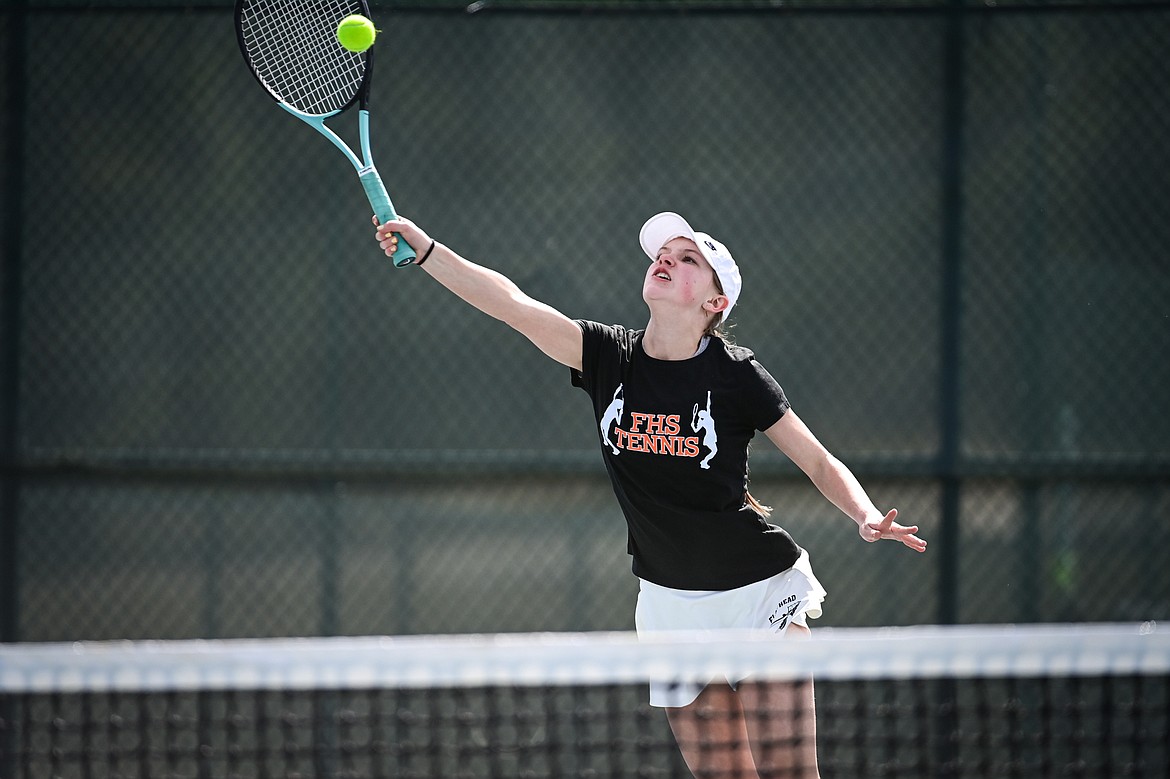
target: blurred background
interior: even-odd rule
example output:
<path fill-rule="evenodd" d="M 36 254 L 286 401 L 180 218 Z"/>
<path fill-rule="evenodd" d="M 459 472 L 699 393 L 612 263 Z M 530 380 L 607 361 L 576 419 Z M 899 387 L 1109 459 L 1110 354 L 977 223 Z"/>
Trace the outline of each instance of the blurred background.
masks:
<path fill-rule="evenodd" d="M 493 267 L 569 316 L 642 327 L 640 224 L 658 210 L 676 210 L 729 245 L 746 277 L 732 333 L 774 373 L 803 419 L 859 475 L 879 507 L 897 507 L 932 545 L 926 555 L 860 541 L 854 528 L 761 435 L 753 453 L 752 490 L 806 549 L 830 594 L 820 624 L 837 626 L 1170 619 L 1170 95 L 1170 2 L 1075 2 L 500 2 L 373 3 L 379 38 L 372 99 L 374 156 L 400 211 L 464 255 Z M 375 248 L 366 200 L 351 168 L 315 132 L 282 113 L 253 80 L 236 47 L 230 1 L 7 0 L 0 13 L 0 641 L 607 630 L 632 629 L 636 585 L 625 550 L 625 525 L 604 473 L 588 398 L 520 335 L 465 306 L 417 269 L 395 270 Z M 353 142 L 355 115 L 333 122 Z"/>

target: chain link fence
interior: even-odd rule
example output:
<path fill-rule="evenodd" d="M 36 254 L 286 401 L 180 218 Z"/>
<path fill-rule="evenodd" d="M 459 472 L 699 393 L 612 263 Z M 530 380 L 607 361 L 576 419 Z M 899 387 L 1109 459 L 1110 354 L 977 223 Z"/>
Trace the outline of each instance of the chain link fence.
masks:
<path fill-rule="evenodd" d="M 1170 3 L 793 2 L 778 6 L 638 3 L 374 4 L 381 36 L 372 98 L 374 153 L 399 210 L 463 254 L 493 267 L 570 316 L 642 326 L 640 224 L 658 210 L 677 210 L 730 245 L 746 275 L 732 333 L 761 357 L 818 436 L 858 473 L 879 506 L 896 506 L 933 544 L 926 556 L 868 544 L 765 439 L 753 453 L 753 489 L 808 551 L 829 592 L 824 625 L 1170 619 L 1170 423 L 1163 411 L 1170 382 L 1170 92 Z M 32 640 L 630 629 L 637 581 L 629 574 L 623 521 L 602 470 L 589 404 L 561 369 L 506 327 L 469 309 L 415 269 L 396 270 L 375 251 L 365 198 L 349 167 L 310 130 L 281 113 L 255 84 L 235 47 L 231 3 L 28 1 L 0 10 L 0 232 L 0 400 L 4 465 L 0 525 L 0 639 Z"/>

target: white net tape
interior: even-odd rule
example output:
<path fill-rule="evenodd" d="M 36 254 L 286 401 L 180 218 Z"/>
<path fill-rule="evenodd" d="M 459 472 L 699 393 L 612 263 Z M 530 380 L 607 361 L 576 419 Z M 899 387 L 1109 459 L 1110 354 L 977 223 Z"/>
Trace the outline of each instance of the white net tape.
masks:
<path fill-rule="evenodd" d="M 352 689 L 374 687 L 595 684 L 621 684 L 652 680 L 705 680 L 721 676 L 790 679 L 894 679 L 996 676 L 1163 674 L 1170 671 L 1170 632 L 1149 623 L 1138 625 L 1062 625 L 820 629 L 808 640 L 781 640 L 768 633 L 665 634 L 646 641 L 628 633 L 546 634 L 135 642 L 0 645 L 0 692 L 206 690 L 231 689 Z"/>

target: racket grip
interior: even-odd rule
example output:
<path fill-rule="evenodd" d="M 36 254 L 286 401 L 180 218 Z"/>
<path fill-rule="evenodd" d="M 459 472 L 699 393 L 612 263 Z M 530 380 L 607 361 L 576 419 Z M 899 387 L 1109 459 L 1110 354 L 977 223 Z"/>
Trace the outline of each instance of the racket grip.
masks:
<path fill-rule="evenodd" d="M 391 200 L 379 174 L 374 166 L 370 165 L 359 171 L 359 178 L 365 190 L 371 206 L 380 224 L 397 218 Z M 400 235 L 396 234 L 399 238 L 398 246 L 393 256 L 393 262 L 396 267 L 403 267 L 412 263 L 416 257 L 416 251 Z"/>

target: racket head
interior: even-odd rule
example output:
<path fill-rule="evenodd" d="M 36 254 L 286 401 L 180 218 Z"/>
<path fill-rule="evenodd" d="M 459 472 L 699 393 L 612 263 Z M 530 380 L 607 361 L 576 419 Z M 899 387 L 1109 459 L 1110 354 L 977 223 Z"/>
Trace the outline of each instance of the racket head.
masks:
<path fill-rule="evenodd" d="M 279 102 L 308 117 L 327 117 L 343 111 L 357 102 L 364 108 L 367 102 L 372 68 L 371 49 L 364 52 L 351 52 L 342 47 L 336 37 L 337 26 L 343 18 L 352 14 L 360 14 L 369 18 L 367 0 L 236 0 L 235 17 L 238 44 L 251 72 L 264 89 Z"/>

